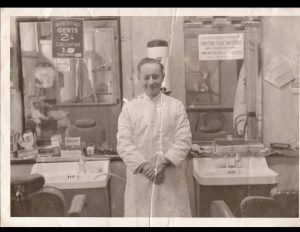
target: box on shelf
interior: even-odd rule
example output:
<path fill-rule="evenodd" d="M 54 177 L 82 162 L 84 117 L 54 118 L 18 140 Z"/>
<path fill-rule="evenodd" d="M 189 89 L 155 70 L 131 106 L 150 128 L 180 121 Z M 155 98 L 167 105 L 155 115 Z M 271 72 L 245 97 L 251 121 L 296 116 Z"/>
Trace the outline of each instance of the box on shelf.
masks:
<path fill-rule="evenodd" d="M 34 149 L 28 149 L 18 150 L 18 158 L 36 158 L 38 154 L 38 149 L 36 148 L 32 148 Z"/>
<path fill-rule="evenodd" d="M 80 140 L 80 137 L 66 137 L 65 140 L 65 144 L 61 149 L 61 157 L 64 158 L 79 158 L 82 156 L 83 152 L 83 147 Z"/>

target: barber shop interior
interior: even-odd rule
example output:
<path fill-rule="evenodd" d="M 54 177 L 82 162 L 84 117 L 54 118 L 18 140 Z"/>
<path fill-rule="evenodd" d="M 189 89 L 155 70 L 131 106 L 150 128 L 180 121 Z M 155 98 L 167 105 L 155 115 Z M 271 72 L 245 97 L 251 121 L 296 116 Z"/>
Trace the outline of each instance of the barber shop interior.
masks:
<path fill-rule="evenodd" d="M 294 16 L 86 16 L 43 17 L 36 16 L 10 16 L 10 199 L 10 217 L 149 217 L 218 218 L 299 218 L 299 89 L 300 67 L 300 17 Z"/>

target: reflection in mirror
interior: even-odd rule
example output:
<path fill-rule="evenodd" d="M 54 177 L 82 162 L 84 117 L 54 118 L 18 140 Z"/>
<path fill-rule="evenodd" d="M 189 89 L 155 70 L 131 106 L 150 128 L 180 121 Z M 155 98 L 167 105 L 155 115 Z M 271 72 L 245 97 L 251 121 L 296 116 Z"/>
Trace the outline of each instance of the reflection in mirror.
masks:
<path fill-rule="evenodd" d="M 74 106 L 89 106 L 103 105 L 110 106 L 117 105 L 120 97 L 120 82 L 121 78 L 120 61 L 119 23 L 117 17 L 105 18 L 97 18 L 19 18 L 17 22 L 18 27 L 21 71 L 20 76 L 21 89 L 23 97 L 24 119 L 24 129 L 34 130 L 37 134 L 38 142 L 49 141 L 50 137 L 58 133 L 63 134 L 67 126 L 71 125 L 71 119 L 77 113 L 69 114 L 71 112 L 78 112 L 79 109 Z M 72 48 L 68 44 L 75 44 Z M 67 25 L 72 22 L 72 27 Z"/>
<path fill-rule="evenodd" d="M 262 114 L 261 89 L 262 81 L 259 75 L 260 71 L 259 63 L 260 47 L 260 19 L 258 18 L 250 22 L 247 17 L 236 17 L 240 19 L 232 19 L 233 17 L 224 17 L 228 22 L 218 25 L 215 17 L 186 17 L 184 25 L 185 51 L 186 97 L 187 110 L 192 132 L 193 141 L 210 141 L 220 138 L 226 138 L 227 135 L 233 135 L 234 138 L 243 138 L 247 140 L 261 140 L 262 136 Z"/>

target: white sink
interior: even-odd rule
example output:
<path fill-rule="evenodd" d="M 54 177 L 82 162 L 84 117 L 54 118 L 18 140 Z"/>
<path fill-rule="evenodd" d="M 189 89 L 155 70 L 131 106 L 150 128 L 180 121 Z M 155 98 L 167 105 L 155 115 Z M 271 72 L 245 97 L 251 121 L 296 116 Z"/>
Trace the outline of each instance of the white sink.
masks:
<path fill-rule="evenodd" d="M 278 180 L 278 173 L 277 173 L 269 168 L 266 161 L 264 157 L 242 157 L 242 164 L 243 164 L 241 168 L 226 168 L 226 163 L 229 161 L 222 158 L 193 158 L 193 174 L 198 183 L 202 185 L 247 185 L 270 184 L 276 184 Z"/>
<path fill-rule="evenodd" d="M 102 188 L 106 187 L 110 176 L 103 174 L 109 172 L 109 166 L 110 160 L 104 160 L 106 161 L 100 160 L 102 161 L 86 161 L 85 166 L 85 172 L 81 172 L 79 168 L 78 162 L 70 162 L 48 163 L 38 163 L 34 164 L 32 169 L 31 174 L 37 173 L 43 175 L 45 179 L 45 185 L 55 187 L 61 189 L 79 189 L 98 188 Z"/>

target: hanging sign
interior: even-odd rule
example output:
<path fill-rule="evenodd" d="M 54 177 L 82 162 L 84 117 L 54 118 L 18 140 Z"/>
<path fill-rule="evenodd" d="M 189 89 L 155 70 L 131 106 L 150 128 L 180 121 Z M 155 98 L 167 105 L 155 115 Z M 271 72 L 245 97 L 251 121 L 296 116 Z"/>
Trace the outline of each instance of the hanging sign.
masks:
<path fill-rule="evenodd" d="M 52 32 L 53 52 L 53 58 L 83 58 L 83 19 L 64 18 L 62 19 L 56 19 L 52 20 Z"/>
<path fill-rule="evenodd" d="M 199 60 L 227 60 L 244 59 L 244 33 L 231 33 L 229 34 L 202 34 L 198 35 L 199 55 Z"/>

